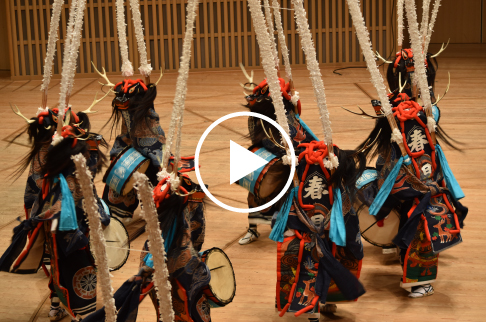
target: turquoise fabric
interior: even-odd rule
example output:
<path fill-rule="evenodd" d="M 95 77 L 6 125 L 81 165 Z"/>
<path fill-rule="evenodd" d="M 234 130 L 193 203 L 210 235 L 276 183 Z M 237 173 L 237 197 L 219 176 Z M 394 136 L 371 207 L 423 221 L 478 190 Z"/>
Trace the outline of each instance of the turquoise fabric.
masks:
<path fill-rule="evenodd" d="M 432 111 L 433 117 L 436 122 L 438 122 L 440 115 L 440 113 L 438 107 L 436 105 L 432 105 Z"/>
<path fill-rule="evenodd" d="M 300 115 L 296 114 L 295 115 L 301 125 L 304 129 L 315 141 L 319 141 L 319 140 L 315 134 L 312 131 L 304 122 L 299 116 Z"/>
<path fill-rule="evenodd" d="M 376 216 L 377 214 L 388 197 L 392 189 L 401 167 L 404 162 L 404 157 L 402 156 L 395 165 L 384 182 L 372 203 L 369 209 L 369 214 Z M 407 155 L 406 165 L 410 161 Z"/>
<path fill-rule="evenodd" d="M 274 241 L 279 242 L 284 242 L 284 233 L 286 228 L 288 217 L 289 212 L 292 205 L 293 198 L 298 195 L 298 187 L 294 187 L 290 192 L 286 200 L 279 211 L 277 215 L 276 221 L 274 226 L 270 234 L 269 238 Z"/>
<path fill-rule="evenodd" d="M 436 154 L 439 159 L 442 170 L 446 183 L 447 187 L 455 199 L 458 200 L 464 198 L 465 196 L 449 166 L 446 158 L 444 153 L 439 144 L 436 144 L 435 149 L 436 147 Z"/>
<path fill-rule="evenodd" d="M 164 236 L 164 246 L 165 252 L 167 252 L 171 246 L 175 236 L 175 233 L 177 224 L 175 221 L 169 230 L 167 236 Z M 149 267 L 154 268 L 153 255 L 149 252 L 144 258 L 144 264 Z"/>
<path fill-rule="evenodd" d="M 334 199 L 331 211 L 330 226 L 330 230 L 329 234 L 330 240 L 339 246 L 346 246 L 346 230 L 345 226 L 343 213 L 342 208 L 342 200 L 341 191 L 339 187 L 333 189 L 333 199 Z"/>
<path fill-rule="evenodd" d="M 78 228 L 75 205 L 73 197 L 66 180 L 62 174 L 59 174 L 58 178 L 60 183 L 62 197 L 61 204 L 61 209 L 58 230 L 61 231 L 66 231 L 77 230 Z"/>

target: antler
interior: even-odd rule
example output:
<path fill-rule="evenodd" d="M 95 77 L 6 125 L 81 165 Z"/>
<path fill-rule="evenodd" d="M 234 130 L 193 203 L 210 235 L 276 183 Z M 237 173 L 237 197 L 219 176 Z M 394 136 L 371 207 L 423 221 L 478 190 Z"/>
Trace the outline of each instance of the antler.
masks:
<path fill-rule="evenodd" d="M 251 78 L 248 74 L 243 64 L 241 62 L 239 65 L 242 71 L 246 78 L 247 78 L 248 82 L 245 84 L 240 83 L 240 84 L 244 89 L 252 91 L 256 86 L 253 85 L 253 79 L 254 73 L 252 69 L 251 74 Z M 246 84 L 248 84 L 251 86 L 246 86 Z"/>
<path fill-rule="evenodd" d="M 380 55 L 378 51 L 377 50 L 375 54 L 377 58 L 381 60 L 385 63 L 389 63 L 388 64 L 392 63 L 392 61 L 389 61 L 385 59 Z"/>
<path fill-rule="evenodd" d="M 449 39 L 446 45 L 445 46 L 444 48 L 444 42 L 442 45 L 440 50 L 435 54 L 430 57 L 433 58 L 434 58 L 441 54 L 448 46 L 448 45 L 450 41 L 450 39 Z"/>
<path fill-rule="evenodd" d="M 160 72 L 161 72 L 159 77 L 156 83 L 155 82 L 155 86 L 157 86 L 159 82 L 162 78 L 163 76 L 163 71 L 161 66 Z"/>
<path fill-rule="evenodd" d="M 261 124 L 265 134 L 270 141 L 278 147 L 285 150 L 285 147 L 278 143 L 274 137 L 272 132 L 270 128 L 269 129 L 270 134 L 268 134 L 266 130 L 262 119 L 260 119 Z"/>
<path fill-rule="evenodd" d="M 371 115 L 367 113 L 358 105 L 358 107 L 361 111 L 363 113 L 358 113 L 345 108 L 342 105 L 341 108 L 353 114 L 362 116 L 364 118 L 376 119 L 385 117 L 384 115 L 376 116 Z"/>
<path fill-rule="evenodd" d="M 354 156 L 358 155 L 359 153 L 363 152 L 371 147 L 377 140 L 381 133 L 382 129 L 379 129 L 379 131 L 374 140 L 370 143 L 369 142 L 370 139 L 369 139 L 365 142 L 364 147 L 356 151 L 353 155 Z"/>
<path fill-rule="evenodd" d="M 399 92 L 400 94 L 405 87 L 407 83 L 406 80 L 403 86 L 401 84 L 401 72 L 397 73 L 399 74 Z"/>
<path fill-rule="evenodd" d="M 448 84 L 444 93 L 442 97 L 438 96 L 437 100 L 436 101 L 433 105 L 437 105 L 441 99 L 443 99 L 448 92 L 450 85 L 450 72 L 448 72 L 449 80 Z"/>
<path fill-rule="evenodd" d="M 111 83 L 111 82 L 108 78 L 105 71 L 104 67 L 102 68 L 103 72 L 103 74 L 97 69 L 93 62 L 92 61 L 92 66 L 101 77 L 104 78 L 107 83 L 105 84 L 98 82 L 103 86 L 115 87 L 115 84 Z"/>
<path fill-rule="evenodd" d="M 20 112 L 19 108 L 15 105 L 15 110 L 13 106 L 11 106 L 13 105 L 9 103 L 11 108 L 14 113 L 22 118 L 29 124 L 36 122 L 34 121 L 36 120 L 31 120 L 27 118 Z"/>
<path fill-rule="evenodd" d="M 95 113 L 99 111 L 91 111 L 92 107 L 93 107 L 98 103 L 102 101 L 110 92 L 109 90 L 103 97 L 97 100 L 96 98 L 98 93 L 98 91 L 95 95 L 95 98 L 93 102 L 87 110 L 86 110 L 82 112 L 86 114 Z"/>

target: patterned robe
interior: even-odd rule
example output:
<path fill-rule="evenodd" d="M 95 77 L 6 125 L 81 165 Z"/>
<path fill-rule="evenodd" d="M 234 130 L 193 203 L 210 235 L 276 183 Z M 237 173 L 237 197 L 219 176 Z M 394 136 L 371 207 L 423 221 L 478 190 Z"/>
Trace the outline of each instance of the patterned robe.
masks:
<path fill-rule="evenodd" d="M 401 261 L 403 268 L 403 273 L 401 284 L 404 288 L 431 283 L 436 280 L 438 268 L 438 257 L 439 253 L 462 242 L 460 231 L 468 210 L 458 202 L 451 194 L 446 185 L 440 161 L 436 154 L 436 147 L 430 145 L 428 129 L 423 126 L 427 121 L 424 111 L 420 110 L 416 113 L 416 117 L 407 117 L 397 118 L 400 127 L 412 162 L 408 167 L 402 165 L 396 178 L 389 197 L 385 202 L 386 209 L 397 208 L 401 217 L 399 232 L 393 241 L 401 250 Z M 380 155 L 377 161 L 378 184 L 380 188 L 401 156 L 398 146 L 393 142 L 392 149 L 387 157 Z M 387 211 L 382 211 L 379 215 L 387 215 Z"/>

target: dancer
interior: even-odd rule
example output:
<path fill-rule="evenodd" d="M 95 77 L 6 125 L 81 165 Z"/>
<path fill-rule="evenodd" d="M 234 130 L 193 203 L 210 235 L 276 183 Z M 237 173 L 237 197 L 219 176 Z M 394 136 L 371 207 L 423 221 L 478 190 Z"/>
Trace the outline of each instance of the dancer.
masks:
<path fill-rule="evenodd" d="M 116 138 L 110 153 L 110 158 L 112 161 L 117 157 L 119 153 L 130 147 L 134 148 L 145 157 L 150 160 L 150 164 L 146 170 L 146 174 L 153 185 L 157 184 L 157 174 L 161 169 L 162 156 L 165 144 L 165 134 L 159 123 L 159 117 L 154 108 L 154 101 L 157 95 L 157 83 L 145 84 L 142 79 L 134 80 L 126 79 L 118 84 L 114 85 L 109 81 L 105 74 L 100 74 L 107 82 L 106 86 L 112 87 L 115 93 L 115 97 L 112 102 L 113 112 L 107 124 L 112 123 L 112 131 L 118 127 L 121 127 L 121 132 Z M 138 200 L 136 196 L 136 191 L 132 189 L 124 195 L 119 193 L 110 186 L 110 182 L 106 182 L 107 173 L 104 179 L 106 183 L 103 194 L 103 199 L 107 204 L 111 213 L 121 218 L 132 218 L 134 212 L 138 206 Z"/>
<path fill-rule="evenodd" d="M 375 87 L 381 100 L 380 104 L 374 104 L 379 117 L 368 139 L 379 136 L 372 144 L 364 143 L 359 148 L 366 145 L 371 147 L 365 153 L 369 160 L 378 154 L 377 166 L 379 190 L 370 207 L 370 214 L 377 215 L 377 221 L 385 217 L 388 209 L 398 207 L 401 217 L 400 229 L 393 241 L 400 249 L 401 260 L 403 267 L 401 286 L 408 290 L 410 298 L 418 298 L 434 294 L 434 290 L 431 284 L 437 277 L 438 253 L 461 242 L 460 230 L 468 210 L 457 201 L 464 196 L 448 165 L 440 145 L 434 140 L 446 138 L 436 125 L 439 120 L 439 112 L 432 118 L 432 109 L 424 65 L 417 64 L 416 71 L 422 99 L 426 107 L 422 107 L 403 93 L 397 93 L 390 103 L 384 89 L 383 80 L 374 60 L 369 38 L 357 0 L 348 0 L 350 11 L 367 64 Z M 413 5 L 406 3 L 413 48 L 421 45 Z M 423 60 L 423 53 L 416 50 L 418 62 Z"/>
<path fill-rule="evenodd" d="M 205 220 L 203 199 L 204 195 L 198 184 L 191 181 L 187 176 L 182 176 L 181 181 L 181 186 L 173 193 L 169 180 L 163 178 L 154 189 L 154 200 L 156 205 L 159 223 L 163 238 L 167 259 L 167 266 L 169 273 L 169 281 L 172 287 L 172 307 L 176 321 L 192 321 L 201 322 L 210 320 L 209 304 L 206 295 L 201 291 L 208 285 L 211 278 L 209 269 L 203 261 L 200 254 L 204 242 L 205 232 Z M 159 313 L 159 306 L 152 279 L 154 270 L 153 258 L 148 245 L 148 240 L 143 249 L 147 252 L 142 253 L 139 272 L 127 280 L 117 291 L 114 296 L 118 312 L 117 322 L 135 322 L 137 316 L 139 303 L 149 294 L 158 315 Z M 83 320 L 87 322 L 103 321 L 105 312 L 101 309 Z"/>

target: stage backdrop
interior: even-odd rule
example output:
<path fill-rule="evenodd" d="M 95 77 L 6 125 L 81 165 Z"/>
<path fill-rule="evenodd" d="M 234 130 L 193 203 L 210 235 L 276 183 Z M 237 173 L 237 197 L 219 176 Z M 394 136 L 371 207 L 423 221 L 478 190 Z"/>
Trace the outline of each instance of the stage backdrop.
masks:
<path fill-rule="evenodd" d="M 192 70 L 211 70 L 237 68 L 240 62 L 249 67 L 255 67 L 260 65 L 259 51 L 246 0 L 202 0 L 199 6 L 195 30 L 191 66 Z M 47 43 L 48 28 L 50 21 L 52 0 L 6 0 L 8 34 L 9 38 L 11 75 L 13 79 L 41 79 Z M 345 0 L 307 0 L 305 5 L 317 50 L 319 62 L 323 64 L 358 62 L 363 61 Z M 155 70 L 173 71 L 178 69 L 184 35 L 187 0 L 140 0 L 141 9 L 149 58 Z M 99 68 L 104 67 L 109 73 L 119 73 L 121 65 L 115 15 L 115 0 L 88 0 L 77 71 L 79 76 L 91 76 L 94 72 L 91 61 Z M 394 35 L 396 27 L 394 15 L 395 9 L 390 0 L 361 0 L 362 8 L 371 36 L 373 47 L 385 58 L 394 51 Z M 281 0 L 283 22 L 292 65 L 305 65 L 304 58 L 293 17 L 290 0 Z M 60 26 L 60 39 L 55 60 L 54 73 L 59 76 L 61 68 L 61 60 L 70 4 L 72 0 L 65 0 Z M 131 11 L 125 7 L 130 58 L 137 70 L 139 65 L 132 20 Z"/>

